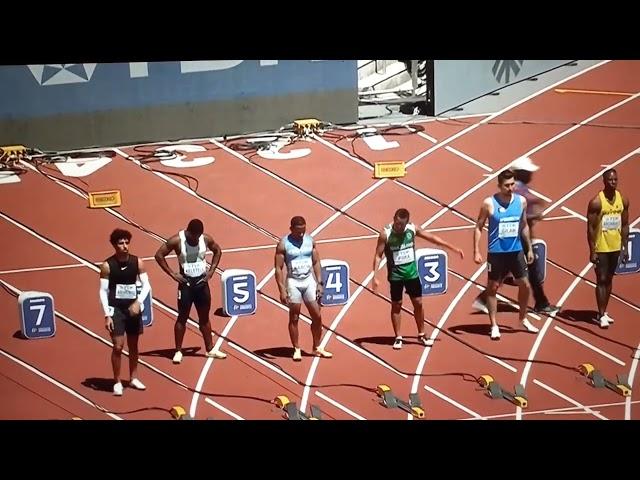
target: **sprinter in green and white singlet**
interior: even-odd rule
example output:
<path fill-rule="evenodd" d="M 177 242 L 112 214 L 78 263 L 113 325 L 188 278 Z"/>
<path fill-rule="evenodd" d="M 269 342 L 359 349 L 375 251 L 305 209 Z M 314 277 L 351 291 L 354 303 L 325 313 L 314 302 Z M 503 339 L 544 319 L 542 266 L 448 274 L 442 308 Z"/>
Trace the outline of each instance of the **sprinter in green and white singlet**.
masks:
<path fill-rule="evenodd" d="M 384 229 L 386 236 L 385 256 L 387 260 L 388 278 L 389 281 L 405 280 L 412 280 L 418 278 L 417 264 L 415 260 L 415 225 L 408 223 L 402 233 L 396 233 L 393 229 L 393 224 L 388 224 Z"/>
<path fill-rule="evenodd" d="M 373 263 L 373 291 L 377 292 L 379 282 L 376 276 L 383 254 L 386 255 L 388 273 L 387 277 L 390 285 L 390 294 L 392 302 L 391 313 L 391 318 L 395 336 L 393 348 L 398 349 L 402 348 L 401 323 L 401 310 L 403 293 L 405 289 L 414 307 L 414 315 L 418 332 L 418 340 L 426 346 L 431 346 L 434 340 L 426 338 L 424 328 L 424 316 L 422 304 L 422 288 L 419 277 L 415 254 L 415 238 L 419 237 L 457 253 L 463 258 L 464 256 L 462 249 L 456 247 L 437 236 L 427 232 L 409 222 L 410 215 L 407 209 L 402 208 L 395 211 L 393 223 L 386 226 L 380 231 Z"/>

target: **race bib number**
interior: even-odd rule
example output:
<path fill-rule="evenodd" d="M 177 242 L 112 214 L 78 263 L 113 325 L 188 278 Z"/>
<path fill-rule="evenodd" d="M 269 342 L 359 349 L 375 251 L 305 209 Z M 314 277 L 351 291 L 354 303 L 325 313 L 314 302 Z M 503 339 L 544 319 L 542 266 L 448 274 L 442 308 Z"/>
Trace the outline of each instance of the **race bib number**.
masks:
<path fill-rule="evenodd" d="M 616 230 L 621 228 L 621 216 L 618 214 L 608 214 L 603 216 L 602 223 L 602 230 Z"/>
<path fill-rule="evenodd" d="M 205 262 L 200 262 L 186 263 L 182 265 L 185 275 L 191 277 L 198 277 L 204 274 L 206 270 L 206 266 Z"/>
<path fill-rule="evenodd" d="M 116 284 L 115 299 L 134 299 L 137 297 L 136 290 L 136 284 Z"/>
<path fill-rule="evenodd" d="M 519 222 L 499 222 L 499 238 L 507 238 L 514 237 L 518 236 Z"/>
<path fill-rule="evenodd" d="M 415 261 L 415 257 L 413 248 L 409 248 L 400 250 L 393 252 L 393 259 L 395 265 L 401 265 L 413 262 Z"/>
<path fill-rule="evenodd" d="M 309 258 L 304 258 L 300 259 L 294 259 L 291 261 L 292 275 L 305 275 L 309 273 L 311 269 L 312 265 L 312 260 Z"/>

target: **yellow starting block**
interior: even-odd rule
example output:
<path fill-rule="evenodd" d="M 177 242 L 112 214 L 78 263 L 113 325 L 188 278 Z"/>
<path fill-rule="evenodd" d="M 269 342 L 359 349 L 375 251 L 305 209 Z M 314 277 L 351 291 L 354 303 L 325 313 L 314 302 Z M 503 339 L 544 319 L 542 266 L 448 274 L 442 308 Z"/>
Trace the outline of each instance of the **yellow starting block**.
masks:
<path fill-rule="evenodd" d="M 307 135 L 313 133 L 315 133 L 319 130 L 321 123 L 318 119 L 300 119 L 293 122 L 293 127 L 296 134 L 301 135 Z"/>
<path fill-rule="evenodd" d="M 89 192 L 89 208 L 105 208 L 116 207 L 121 206 L 121 194 L 119 190 L 108 190 L 110 191 Z"/>
<path fill-rule="evenodd" d="M 12 155 L 25 154 L 26 152 L 26 147 L 22 145 L 13 145 L 11 146 L 4 146 L 0 147 L 0 149 L 4 154 L 8 155 Z"/>
<path fill-rule="evenodd" d="M 617 375 L 615 382 L 605 378 L 601 372 L 596 369 L 591 363 L 584 363 L 577 368 L 579 372 L 590 380 L 590 384 L 596 388 L 607 388 L 625 397 L 631 396 L 632 390 L 626 374 Z"/>
<path fill-rule="evenodd" d="M 425 417 L 425 413 L 421 403 L 421 401 L 417 393 L 410 394 L 408 402 L 400 399 L 394 395 L 390 387 L 384 384 L 379 384 L 376 389 L 376 394 L 382 399 L 380 403 L 387 408 L 399 408 L 412 415 L 413 417 L 421 419 Z"/>
<path fill-rule="evenodd" d="M 401 161 L 393 161 L 391 162 L 376 162 L 374 168 L 374 177 L 379 179 L 382 178 L 395 178 L 404 177 L 406 174 L 405 162 Z"/>
<path fill-rule="evenodd" d="M 170 411 L 171 414 L 174 419 L 179 420 L 192 420 L 192 419 L 187 413 L 185 409 L 181 406 L 177 405 L 178 406 L 173 406 Z"/>
<path fill-rule="evenodd" d="M 283 410 L 287 419 L 290 420 L 321 420 L 322 418 L 321 410 L 317 406 L 313 405 L 310 406 L 310 414 L 308 415 L 298 409 L 296 403 L 289 400 L 287 396 L 281 395 L 275 398 L 271 403 L 275 404 L 278 408 Z"/>
<path fill-rule="evenodd" d="M 478 380 L 479 385 L 483 388 L 487 390 L 489 396 L 494 399 L 498 399 L 503 398 L 516 405 L 524 409 L 528 408 L 528 402 L 523 385 L 519 384 L 515 386 L 513 393 L 505 390 L 496 382 L 492 376 L 488 375 L 482 375 Z"/>

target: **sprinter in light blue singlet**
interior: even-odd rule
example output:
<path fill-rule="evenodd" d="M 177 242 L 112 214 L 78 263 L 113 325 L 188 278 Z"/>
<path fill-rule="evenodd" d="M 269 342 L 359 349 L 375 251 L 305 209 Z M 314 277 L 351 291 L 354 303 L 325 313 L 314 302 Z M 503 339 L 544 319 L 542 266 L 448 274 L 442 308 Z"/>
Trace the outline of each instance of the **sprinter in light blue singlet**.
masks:
<path fill-rule="evenodd" d="M 480 241 L 483 227 L 489 220 L 488 253 L 487 257 L 488 277 L 486 290 L 487 304 L 491 325 L 491 338 L 496 341 L 501 337 L 496 318 L 497 303 L 496 295 L 501 282 L 507 273 L 512 273 L 519 290 L 518 296 L 520 321 L 527 331 L 535 334 L 539 330 L 526 319 L 530 287 L 527 266 L 533 262 L 533 255 L 528 225 L 524 213 L 527 207 L 527 200 L 522 196 L 514 193 L 515 183 L 513 171 L 505 170 L 498 175 L 498 193 L 484 200 L 474 230 L 474 261 L 479 265 L 484 261 L 480 252 Z M 523 250 L 523 241 L 526 245 L 526 260 Z"/>
<path fill-rule="evenodd" d="M 301 241 L 297 238 L 292 238 L 288 235 L 280 240 L 284 242 L 285 254 L 285 261 L 289 278 L 300 280 L 308 278 L 312 273 L 313 259 L 312 261 L 313 239 L 309 234 L 304 234 Z M 295 298 L 303 294 L 311 301 L 315 299 L 315 292 L 310 289 L 305 289 L 305 291 L 294 293 Z M 300 303 L 300 298 L 296 298 L 296 303 Z"/>
<path fill-rule="evenodd" d="M 299 346 L 298 323 L 302 301 L 306 305 L 312 320 L 311 329 L 313 340 L 313 355 L 325 358 L 331 358 L 332 354 L 320 346 L 322 330 L 322 324 L 319 300 L 323 292 L 323 285 L 321 279 L 320 258 L 313 238 L 306 234 L 306 220 L 300 216 L 296 216 L 291 219 L 290 226 L 290 234 L 282 238 L 277 246 L 274 260 L 275 268 L 275 276 L 280 295 L 280 302 L 289 307 L 289 332 L 291 341 L 294 348 L 293 361 L 301 361 L 302 353 Z M 286 266 L 286 276 L 283 272 Z"/>

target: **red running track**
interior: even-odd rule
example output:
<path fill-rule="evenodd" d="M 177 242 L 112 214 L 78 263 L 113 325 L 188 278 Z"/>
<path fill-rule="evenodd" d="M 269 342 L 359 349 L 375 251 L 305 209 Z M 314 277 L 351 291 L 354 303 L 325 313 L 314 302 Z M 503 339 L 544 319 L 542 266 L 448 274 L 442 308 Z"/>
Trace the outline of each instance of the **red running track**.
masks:
<path fill-rule="evenodd" d="M 135 161 L 161 145 L 117 149 L 110 163 L 81 178 L 66 177 L 77 187 L 65 185 L 32 169 L 16 182 L 0 185 L 0 234 L 13 249 L 0 257 L 0 278 L 9 290 L 0 290 L 0 307 L 4 320 L 0 334 L 0 392 L 8 399 L 0 415 L 4 418 L 170 418 L 169 409 L 179 403 L 197 418 L 282 419 L 282 413 L 269 401 L 285 393 L 302 408 L 318 404 L 327 419 L 408 419 L 407 413 L 381 407 L 374 391 L 377 384 L 388 383 L 400 397 L 418 391 L 429 419 L 521 418 L 640 419 L 633 396 L 625 400 L 611 391 L 592 389 L 576 371 L 577 364 L 592 362 L 608 376 L 626 372 L 635 387 L 640 341 L 640 303 L 633 275 L 616 277 L 609 311 L 617 323 L 603 331 L 590 320 L 596 306 L 585 238 L 584 214 L 588 199 L 598 191 L 604 165 L 616 165 L 622 191 L 631 198 L 631 221 L 637 223 L 639 194 L 631 189 L 640 179 L 640 129 L 624 127 L 640 117 L 640 62 L 606 62 L 493 115 L 425 122 L 380 130 L 386 142 L 397 142 L 395 149 L 373 150 L 349 128 L 326 133 L 321 139 L 284 146 L 280 152 L 308 149 L 308 154 L 293 160 L 273 160 L 239 148 L 243 142 L 198 141 L 184 156 L 181 167 Z M 257 314 L 244 318 L 211 314 L 216 340 L 229 355 L 225 361 L 206 359 L 198 325 L 190 321 L 185 342 L 188 353 L 180 366 L 171 364 L 176 287 L 150 258 L 146 262 L 154 292 L 154 322 L 141 339 L 141 377 L 148 387 L 145 393 L 127 389 L 121 399 L 111 396 L 110 341 L 104 330 L 97 295 L 97 264 L 111 254 L 107 236 L 114 227 L 128 228 L 134 233 L 132 251 L 141 257 L 152 257 L 162 240 L 178 231 L 192 217 L 199 217 L 224 250 L 219 269 L 246 268 L 255 272 L 260 288 Z M 556 317 L 532 317 L 541 330 L 536 336 L 519 329 L 515 311 L 498 313 L 503 335 L 500 342 L 489 340 L 487 318 L 470 310 L 472 300 L 486 280 L 485 267 L 472 263 L 472 223 L 482 198 L 494 193 L 497 171 L 522 154 L 530 154 L 540 166 L 532 187 L 548 200 L 548 218 L 538 229 L 550 249 L 545 288 L 551 301 L 564 307 Z M 408 300 L 401 330 L 407 341 L 402 351 L 391 350 L 392 334 L 386 288 L 379 297 L 368 290 L 376 232 L 400 206 L 411 210 L 412 220 L 465 248 L 465 260 L 450 256 L 448 293 L 424 299 L 428 333 L 436 341 L 432 349 L 418 346 Z M 287 233 L 289 217 L 302 214 L 319 242 L 321 257 L 347 260 L 350 266 L 351 300 L 346 306 L 323 308 L 323 341 L 335 357 L 329 361 L 307 356 L 298 364 L 291 360 L 286 310 L 275 301 L 278 297 L 272 270 L 275 239 Z M 42 290 L 54 295 L 57 314 L 57 336 L 44 340 L 19 339 L 15 291 Z M 530 406 L 524 412 L 505 401 L 489 399 L 474 380 L 487 373 L 504 385 L 525 384 Z M 82 192 L 115 188 L 122 191 L 123 205 L 114 211 L 88 209 Z M 401 159 L 409 166 L 403 183 L 373 179 L 370 162 Z M 634 93 L 628 96 L 554 92 L 555 87 Z M 301 340 L 308 351 L 311 341 L 308 326 L 301 322 Z M 213 284 L 214 308 L 221 306 L 219 275 Z M 185 179 L 172 174 L 186 174 L 199 180 L 196 196 Z M 502 294 L 514 299 L 516 291 L 506 286 Z M 53 167 L 46 171 L 64 179 L 64 174 Z M 127 224 L 125 219 L 143 227 L 149 234 Z"/>

